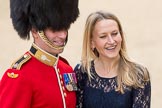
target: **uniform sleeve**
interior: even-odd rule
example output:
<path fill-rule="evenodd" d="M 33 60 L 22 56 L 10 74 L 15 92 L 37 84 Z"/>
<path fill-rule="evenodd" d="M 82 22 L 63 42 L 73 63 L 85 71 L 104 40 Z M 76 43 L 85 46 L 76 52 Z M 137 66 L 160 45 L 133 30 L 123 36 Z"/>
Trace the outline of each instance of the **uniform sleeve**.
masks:
<path fill-rule="evenodd" d="M 14 70 L 10 69 L 6 71 L 3 76 L 0 83 L 0 108 L 30 108 L 31 102 L 32 91 L 28 81 L 24 78 L 27 78 L 21 74 L 20 73 L 18 70 Z M 14 75 L 18 75 L 14 77 L 15 76 L 8 76 L 12 73 Z"/>
<path fill-rule="evenodd" d="M 77 98 L 76 107 L 77 108 L 82 108 L 83 104 L 83 90 L 84 82 L 83 77 L 83 73 L 79 64 L 75 67 L 74 71 L 76 72 L 77 84 L 78 89 L 76 93 Z"/>

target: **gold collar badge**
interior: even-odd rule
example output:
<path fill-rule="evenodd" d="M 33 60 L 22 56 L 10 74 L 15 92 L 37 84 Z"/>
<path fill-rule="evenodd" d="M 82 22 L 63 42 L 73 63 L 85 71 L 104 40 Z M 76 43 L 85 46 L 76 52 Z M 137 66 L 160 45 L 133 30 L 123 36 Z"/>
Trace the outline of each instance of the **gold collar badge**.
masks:
<path fill-rule="evenodd" d="M 32 48 L 31 46 L 30 52 L 33 56 L 43 63 L 48 64 L 46 65 L 52 66 L 56 65 L 58 58 L 59 57 L 56 57 L 44 51 L 38 47 L 33 43 Z"/>

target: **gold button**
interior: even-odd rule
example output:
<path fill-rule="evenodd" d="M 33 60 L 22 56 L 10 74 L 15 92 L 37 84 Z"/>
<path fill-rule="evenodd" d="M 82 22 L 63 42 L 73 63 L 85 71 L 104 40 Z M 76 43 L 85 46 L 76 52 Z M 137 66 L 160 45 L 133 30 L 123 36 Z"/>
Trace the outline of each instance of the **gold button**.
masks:
<path fill-rule="evenodd" d="M 60 75 L 60 79 L 62 79 L 62 75 Z"/>
<path fill-rule="evenodd" d="M 13 68 L 17 68 L 18 67 L 18 63 L 17 63 L 13 65 Z"/>
<path fill-rule="evenodd" d="M 61 72 L 59 71 L 61 70 L 57 69 L 58 72 Z"/>
<path fill-rule="evenodd" d="M 25 58 L 29 55 L 25 54 L 24 57 Z"/>
<path fill-rule="evenodd" d="M 63 85 L 63 81 L 61 81 L 61 85 Z"/>
<path fill-rule="evenodd" d="M 65 98 L 67 95 L 65 92 L 64 94 Z"/>
<path fill-rule="evenodd" d="M 62 87 L 63 91 L 65 91 L 65 87 L 64 86 Z"/>

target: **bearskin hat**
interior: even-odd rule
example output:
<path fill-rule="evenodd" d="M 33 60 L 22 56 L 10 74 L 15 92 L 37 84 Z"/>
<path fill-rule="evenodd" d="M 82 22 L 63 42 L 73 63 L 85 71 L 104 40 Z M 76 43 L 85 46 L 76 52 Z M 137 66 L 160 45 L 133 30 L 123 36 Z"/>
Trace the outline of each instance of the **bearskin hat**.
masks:
<path fill-rule="evenodd" d="M 14 28 L 22 39 L 30 39 L 30 35 L 29 35 L 32 28 L 34 28 L 37 30 L 43 30 L 47 28 L 50 28 L 54 30 L 60 30 L 64 29 L 68 30 L 70 27 L 71 23 L 72 23 L 76 20 L 79 15 L 78 2 L 78 0 L 10 0 L 10 13 L 11 11 L 10 17 L 11 17 Z"/>

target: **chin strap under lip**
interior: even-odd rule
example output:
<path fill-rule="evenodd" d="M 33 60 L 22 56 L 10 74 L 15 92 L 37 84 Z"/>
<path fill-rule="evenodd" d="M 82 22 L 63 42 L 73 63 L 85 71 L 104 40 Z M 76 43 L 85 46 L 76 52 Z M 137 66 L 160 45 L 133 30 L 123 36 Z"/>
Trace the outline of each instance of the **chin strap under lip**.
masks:
<path fill-rule="evenodd" d="M 52 43 L 47 37 L 47 35 L 46 37 L 43 31 L 38 31 L 38 33 L 42 40 L 50 47 L 57 50 L 61 50 L 64 49 L 65 46 L 68 40 L 68 34 L 65 41 L 64 46 L 57 46 L 53 44 Z"/>

